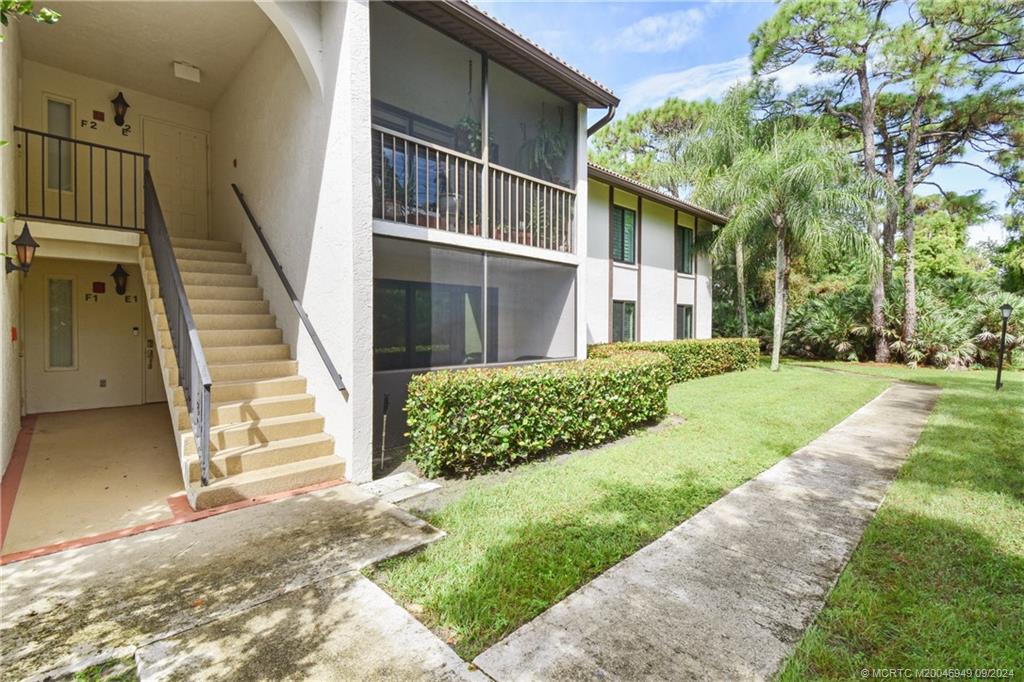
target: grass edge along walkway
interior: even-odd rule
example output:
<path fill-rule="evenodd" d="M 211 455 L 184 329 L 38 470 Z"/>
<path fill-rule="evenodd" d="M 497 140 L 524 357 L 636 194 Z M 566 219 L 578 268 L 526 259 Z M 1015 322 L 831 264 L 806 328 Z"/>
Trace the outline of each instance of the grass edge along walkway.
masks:
<path fill-rule="evenodd" d="M 523 466 L 514 477 L 496 486 L 471 488 L 464 497 L 429 517 L 430 523 L 446 531 L 449 537 L 416 553 L 384 562 L 369 575 L 468 659 L 714 501 L 820 435 L 880 393 L 890 382 L 886 379 L 825 373 L 814 369 L 790 367 L 775 375 L 763 368 L 681 383 L 670 388 L 669 411 L 686 419 L 678 426 L 646 433 L 556 465 L 545 461 Z"/>
<path fill-rule="evenodd" d="M 819 615 L 779 675 L 782 680 L 863 678 L 883 669 L 933 670 L 961 677 L 988 672 L 988 677 L 1024 676 L 1024 390 L 1024 372 L 1004 372 L 1004 389 L 994 391 L 995 371 L 952 372 L 830 362 L 819 366 L 850 372 L 939 385 L 943 390 L 931 418 Z"/>

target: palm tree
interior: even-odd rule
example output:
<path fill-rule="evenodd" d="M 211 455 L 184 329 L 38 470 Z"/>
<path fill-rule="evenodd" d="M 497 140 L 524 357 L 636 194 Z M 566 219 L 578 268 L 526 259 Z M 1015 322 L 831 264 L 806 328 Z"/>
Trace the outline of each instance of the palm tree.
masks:
<path fill-rule="evenodd" d="M 690 185 L 694 196 L 706 206 L 728 217 L 736 211 L 737 205 L 733 198 L 707 191 L 717 178 L 728 170 L 740 155 L 756 145 L 757 125 L 751 115 L 752 106 L 758 91 L 757 84 L 730 88 L 721 104 L 705 103 L 693 126 L 676 132 L 677 139 L 670 145 L 679 151 L 672 161 L 661 163 L 650 170 L 654 185 L 674 187 L 682 183 Z M 749 336 L 746 292 L 747 276 L 745 269 L 751 251 L 742 240 L 731 240 L 720 235 L 715 240 L 720 243 L 718 250 L 729 240 L 735 264 L 737 310 L 743 337 Z"/>
<path fill-rule="evenodd" d="M 737 206 L 720 237 L 722 246 L 751 240 L 767 229 L 771 230 L 775 243 L 775 297 L 771 369 L 778 371 L 787 312 L 790 265 L 796 253 L 815 260 L 827 253 L 842 252 L 866 261 L 874 270 L 878 267 L 878 247 L 858 225 L 865 224 L 863 217 L 872 207 L 866 203 L 862 177 L 847 153 L 826 133 L 816 128 L 782 127 L 771 121 L 763 124 L 767 133 L 735 158 L 732 164 L 699 189 L 700 196 L 722 200 L 728 197 Z"/>

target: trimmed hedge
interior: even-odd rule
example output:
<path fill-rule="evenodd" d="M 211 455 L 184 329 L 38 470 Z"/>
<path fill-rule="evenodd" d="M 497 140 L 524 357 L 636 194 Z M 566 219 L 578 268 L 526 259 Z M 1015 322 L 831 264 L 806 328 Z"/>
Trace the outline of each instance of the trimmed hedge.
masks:
<path fill-rule="evenodd" d="M 664 355 L 640 351 L 616 353 L 614 357 L 500 368 L 450 370 L 419 374 L 410 381 L 406 408 L 410 440 L 410 457 L 428 477 L 444 473 L 467 473 L 487 468 L 504 467 L 547 451 L 594 446 L 617 437 L 633 427 L 663 417 L 667 411 L 667 389 L 671 381 L 671 364 Z"/>
<path fill-rule="evenodd" d="M 623 352 L 647 351 L 665 354 L 672 363 L 672 383 L 756 367 L 759 359 L 759 341 L 753 338 L 717 338 L 713 339 L 694 339 L 648 342 L 627 342 L 593 345 L 588 348 L 588 356 L 593 357 L 611 357 Z"/>

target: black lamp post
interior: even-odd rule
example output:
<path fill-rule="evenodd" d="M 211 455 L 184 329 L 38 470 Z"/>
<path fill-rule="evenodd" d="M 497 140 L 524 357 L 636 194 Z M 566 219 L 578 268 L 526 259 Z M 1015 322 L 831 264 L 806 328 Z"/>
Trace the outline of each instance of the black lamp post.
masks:
<path fill-rule="evenodd" d="M 998 358 L 996 384 L 996 390 L 1001 389 L 1002 385 L 1001 378 L 1001 374 L 1005 349 L 1005 345 L 1008 321 L 1012 311 L 1011 305 L 1007 304 L 1003 304 L 1000 308 L 1002 323 L 1001 337 Z"/>
<path fill-rule="evenodd" d="M 114 279 L 116 292 L 119 295 L 124 295 L 126 291 L 128 277 L 128 273 L 119 262 L 110 276 Z"/>
<path fill-rule="evenodd" d="M 130 106 L 124 97 L 122 92 L 119 91 L 116 97 L 110 102 L 113 104 L 115 116 L 114 121 L 116 125 L 120 126 L 124 125 L 126 112 Z"/>
<path fill-rule="evenodd" d="M 5 275 L 20 269 L 22 272 L 27 274 L 31 266 L 34 256 L 36 250 L 39 245 L 32 236 L 29 230 L 28 223 L 26 222 L 21 233 L 12 243 L 15 246 L 19 264 L 15 265 L 11 257 L 7 256 L 5 259 Z"/>

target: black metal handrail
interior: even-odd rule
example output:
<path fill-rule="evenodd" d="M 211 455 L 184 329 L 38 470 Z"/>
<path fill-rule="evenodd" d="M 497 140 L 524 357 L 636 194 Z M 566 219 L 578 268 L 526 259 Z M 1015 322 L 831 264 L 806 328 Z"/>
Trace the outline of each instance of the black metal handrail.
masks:
<path fill-rule="evenodd" d="M 291 300 L 302 323 L 314 344 L 327 370 L 339 391 L 345 391 L 345 386 L 342 378 L 329 356 L 288 279 L 267 240 L 238 186 L 234 182 L 231 185 L 248 219 Z"/>
<path fill-rule="evenodd" d="M 165 313 L 178 367 L 178 376 L 184 395 L 196 444 L 200 465 L 202 486 L 209 485 L 210 453 L 210 418 L 212 381 L 195 323 L 153 182 L 147 163 L 144 172 L 145 226 L 157 275 L 160 295 L 164 303 Z"/>
<path fill-rule="evenodd" d="M 139 199 L 148 155 L 142 153 L 15 126 L 14 137 L 22 158 L 16 169 L 19 187 L 16 193 L 15 215 L 20 218 L 81 224 L 89 226 L 140 231 L 144 230 L 145 210 Z"/>

